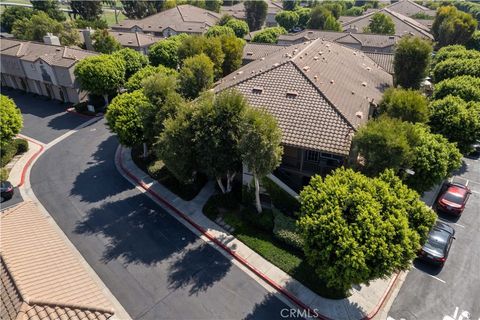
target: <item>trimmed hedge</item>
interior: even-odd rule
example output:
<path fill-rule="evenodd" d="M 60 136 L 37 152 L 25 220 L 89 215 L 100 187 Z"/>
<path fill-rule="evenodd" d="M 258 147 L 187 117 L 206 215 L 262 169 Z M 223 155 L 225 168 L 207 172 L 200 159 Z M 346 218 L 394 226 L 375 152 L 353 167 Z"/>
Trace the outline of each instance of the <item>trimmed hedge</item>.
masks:
<path fill-rule="evenodd" d="M 288 216 L 295 217 L 300 208 L 300 204 L 298 200 L 289 194 L 281 188 L 274 182 L 267 177 L 262 180 L 262 185 L 267 191 L 271 199 L 274 206 Z"/>
<path fill-rule="evenodd" d="M 9 175 L 9 171 L 5 168 L 0 168 L 0 181 L 4 181 L 8 180 Z"/>
<path fill-rule="evenodd" d="M 295 249 L 303 252 L 304 241 L 299 232 L 296 224 L 296 220 L 286 216 L 279 211 L 274 209 L 273 211 L 274 217 L 274 226 L 273 233 L 276 239 L 294 248 Z"/>
<path fill-rule="evenodd" d="M 457 96 L 468 102 L 469 101 L 480 101 L 480 78 L 466 75 L 443 80 L 436 84 L 433 94 L 433 99 L 436 100 L 441 99 L 449 95 Z"/>
<path fill-rule="evenodd" d="M 435 82 L 439 82 L 445 79 L 451 78 L 462 75 L 470 75 L 476 77 L 480 77 L 480 59 L 460 59 L 450 58 L 439 63 L 434 67 L 433 71 L 433 75 Z"/>
<path fill-rule="evenodd" d="M 437 64 L 448 59 L 480 59 L 480 52 L 476 50 L 466 50 L 465 46 L 459 45 L 452 45 L 441 48 L 436 54 L 434 60 L 435 64 Z"/>
<path fill-rule="evenodd" d="M 9 163 L 15 155 L 23 153 L 27 151 L 28 151 L 28 142 L 24 139 L 14 139 L 12 143 L 7 144 L 5 147 L 0 150 L 0 167 L 3 167 Z"/>
<path fill-rule="evenodd" d="M 28 141 L 24 139 L 15 139 L 14 142 L 16 146 L 17 152 L 15 153 L 20 154 L 28 151 L 29 148 Z"/>

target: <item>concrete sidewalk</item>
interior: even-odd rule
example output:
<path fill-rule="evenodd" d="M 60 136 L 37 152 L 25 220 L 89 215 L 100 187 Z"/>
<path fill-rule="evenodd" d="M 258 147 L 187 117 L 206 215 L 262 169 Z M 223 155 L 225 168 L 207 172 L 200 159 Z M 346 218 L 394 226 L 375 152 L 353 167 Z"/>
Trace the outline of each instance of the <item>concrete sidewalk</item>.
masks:
<path fill-rule="evenodd" d="M 192 201 L 185 201 L 174 194 L 157 182 L 136 166 L 131 157 L 131 150 L 120 146 L 117 151 L 116 164 L 122 175 L 138 187 L 144 189 L 161 205 L 167 208 L 170 213 L 181 217 L 180 221 L 190 227 L 194 225 L 196 229 L 224 250 L 254 273 L 274 289 L 300 308 L 309 310 L 310 315 L 317 314 L 319 318 L 328 319 L 343 319 L 354 320 L 374 318 L 387 299 L 392 298 L 391 294 L 394 288 L 398 289 L 397 281 L 400 276 L 396 274 L 387 279 L 379 279 L 371 282 L 369 286 L 363 285 L 352 289 L 352 296 L 339 300 L 326 299 L 316 294 L 286 273 L 269 262 L 233 236 L 227 231 L 203 215 L 202 210 L 203 206 L 211 195 L 215 192 L 214 183 L 210 182 L 205 187 Z"/>

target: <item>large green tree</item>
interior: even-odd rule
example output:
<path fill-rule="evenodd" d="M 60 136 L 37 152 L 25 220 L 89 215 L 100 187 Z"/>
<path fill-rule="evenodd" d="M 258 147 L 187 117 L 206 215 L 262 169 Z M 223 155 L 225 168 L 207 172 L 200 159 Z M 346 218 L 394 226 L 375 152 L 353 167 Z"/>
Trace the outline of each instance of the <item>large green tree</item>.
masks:
<path fill-rule="evenodd" d="M 311 14 L 311 10 L 312 9 L 308 8 L 299 7 L 299 8 L 295 10 L 299 18 L 298 22 L 298 26 L 304 28 L 306 28 L 309 22 Z"/>
<path fill-rule="evenodd" d="M 421 201 L 417 193 L 406 186 L 394 174 L 393 170 L 387 170 L 375 178 L 369 178 L 350 169 L 339 168 L 325 178 L 316 175 L 300 194 L 301 206 L 301 216 L 298 224 L 305 242 L 305 254 L 309 263 L 314 266 L 317 274 L 330 287 L 347 293 L 353 285 L 359 285 L 376 279 L 390 276 L 392 273 L 408 269 L 412 259 L 416 257 L 417 252 L 426 239 L 429 230 L 435 221 L 436 214 Z"/>
<path fill-rule="evenodd" d="M 113 55 L 99 55 L 97 56 L 87 57 L 78 62 L 75 67 L 74 73 L 80 84 L 81 89 L 93 94 L 102 95 L 105 100 L 105 104 L 108 105 L 108 95 L 117 92 L 119 88 L 123 85 L 125 76 L 125 63 L 123 59 Z"/>
<path fill-rule="evenodd" d="M 316 6 L 311 10 L 310 17 L 308 24 L 308 27 L 312 29 L 339 31 L 341 27 L 338 21 L 336 20 L 331 11 L 324 6 L 320 5 L 321 6 Z"/>
<path fill-rule="evenodd" d="M 381 13 L 375 13 L 372 17 L 370 22 L 368 26 L 364 29 L 364 32 L 378 34 L 391 35 L 395 34 L 395 25 L 391 17 L 385 14 Z"/>
<path fill-rule="evenodd" d="M 176 78 L 179 74 L 174 70 L 160 65 L 156 67 L 149 65 L 139 70 L 131 76 L 125 84 L 124 87 L 127 91 L 132 92 L 142 88 L 142 82 L 149 77 L 158 73 L 174 76 Z"/>
<path fill-rule="evenodd" d="M 44 12 L 51 18 L 58 21 L 63 21 L 67 20 L 65 15 L 60 9 L 59 5 L 59 1 L 55 0 L 31 0 L 31 1 L 34 11 L 42 11 Z"/>
<path fill-rule="evenodd" d="M 220 78 L 222 74 L 222 68 L 225 56 L 225 54 L 222 49 L 222 43 L 219 37 L 207 38 L 203 36 L 189 36 L 183 40 L 181 44 L 178 49 L 178 56 L 180 61 L 184 61 L 188 57 L 192 57 L 203 53 L 208 56 L 214 65 L 214 74 L 216 79 Z"/>
<path fill-rule="evenodd" d="M 280 11 L 280 12 L 276 14 L 275 19 L 278 24 L 282 27 L 287 30 L 290 30 L 297 26 L 299 21 L 299 17 L 297 13 L 293 11 Z"/>
<path fill-rule="evenodd" d="M 220 12 L 220 9 L 222 5 L 223 1 L 224 0 L 206 0 L 205 3 L 205 9 L 216 12 Z"/>
<path fill-rule="evenodd" d="M 250 31 L 255 31 L 261 29 L 265 21 L 267 14 L 268 6 L 266 2 L 262 0 L 257 1 L 248 1 L 244 2 L 246 18 Z"/>
<path fill-rule="evenodd" d="M 205 35 L 207 38 L 216 37 L 224 35 L 228 35 L 235 36 L 234 30 L 227 26 L 224 26 L 216 25 L 211 27 L 210 27 L 205 34 Z"/>
<path fill-rule="evenodd" d="M 23 120 L 21 112 L 13 100 L 6 96 L 0 94 L 0 120 L 0 148 L 4 149 L 6 145 L 8 145 L 15 136 L 19 133 L 23 126 Z"/>
<path fill-rule="evenodd" d="M 436 41 L 440 47 L 453 44 L 466 44 L 471 38 L 477 26 L 477 21 L 469 14 L 458 10 L 453 6 L 444 6 L 446 7 L 441 7 L 437 10 L 437 14 L 432 26 L 432 32 Z"/>
<path fill-rule="evenodd" d="M 441 135 L 431 133 L 425 125 L 419 123 L 415 124 L 383 116 L 376 120 L 371 121 L 359 129 L 353 140 L 354 147 L 364 159 L 363 171 L 369 175 L 375 176 L 387 169 L 392 169 L 399 174 L 408 185 L 420 193 L 428 190 L 449 176 L 453 170 L 457 169 L 461 163 L 461 155 L 456 146 Z M 406 174 L 407 169 L 414 170 L 414 175 Z"/>
<path fill-rule="evenodd" d="M 299 2 L 298 0 L 283 0 L 282 3 L 283 9 L 287 11 L 293 11 L 298 6 Z"/>
<path fill-rule="evenodd" d="M 30 19 L 34 12 L 31 8 L 14 6 L 10 6 L 5 9 L 1 15 L 0 22 L 2 29 L 6 32 L 10 33 L 12 30 L 13 24 L 17 21 L 24 19 L 24 18 L 28 20 Z"/>
<path fill-rule="evenodd" d="M 480 51 L 476 50 L 468 50 L 462 45 L 449 45 L 442 48 L 436 52 L 434 60 L 435 65 L 448 59 L 455 59 L 459 60 L 468 59 L 480 59 Z"/>
<path fill-rule="evenodd" d="M 241 66 L 242 62 L 243 53 L 243 49 L 245 45 L 245 40 L 241 39 L 234 36 L 229 36 L 225 35 L 220 37 L 221 44 L 222 46 L 222 50 L 225 56 L 223 61 L 222 68 L 223 76 L 227 75 L 236 70 Z"/>
<path fill-rule="evenodd" d="M 249 29 L 248 24 L 244 21 L 232 18 L 228 20 L 224 25 L 232 29 L 237 37 L 243 39 L 245 35 L 249 33 Z"/>
<path fill-rule="evenodd" d="M 148 65 L 148 57 L 132 49 L 128 48 L 125 48 L 115 52 L 114 54 L 123 59 L 125 63 L 125 80 L 127 80 L 134 74 L 140 70 Z"/>
<path fill-rule="evenodd" d="M 471 151 L 471 146 L 476 142 L 480 140 L 480 102 L 466 102 L 460 98 L 450 95 L 440 100 L 433 101 L 431 105 L 431 117 L 429 123 L 432 129 L 432 131 L 443 135 L 451 142 L 456 142 L 460 151 L 467 153 Z"/>
<path fill-rule="evenodd" d="M 446 79 L 451 78 L 458 76 L 465 75 L 469 75 L 475 77 L 480 77 L 480 64 L 478 58 L 468 59 L 464 59 L 450 58 L 436 64 L 432 71 L 434 80 L 435 82 L 439 82 Z"/>
<path fill-rule="evenodd" d="M 181 69 L 179 74 L 180 92 L 187 98 L 194 99 L 203 91 L 210 88 L 213 83 L 214 77 L 214 64 L 207 55 L 202 53 L 192 57 L 186 58 Z"/>
<path fill-rule="evenodd" d="M 402 37 L 396 45 L 394 57 L 394 64 L 395 80 L 396 84 L 404 88 L 410 88 L 419 89 L 421 82 L 427 74 L 427 70 L 431 60 L 432 46 L 430 42 L 419 37 L 408 36 Z"/>
<path fill-rule="evenodd" d="M 111 35 L 110 35 L 106 29 L 102 30 L 96 30 L 92 36 L 93 44 L 92 44 L 95 51 L 102 53 L 109 54 L 119 50 L 123 48 L 122 47 L 120 43 Z"/>
<path fill-rule="evenodd" d="M 434 90 L 432 98 L 435 100 L 444 98 L 449 95 L 456 96 L 466 101 L 473 101 L 480 102 L 480 78 L 467 75 L 465 76 L 460 76 L 444 80 L 436 84 Z"/>
<path fill-rule="evenodd" d="M 83 20 L 92 21 L 100 19 L 103 12 L 102 7 L 102 1 L 88 1 L 70 0 L 70 6 L 73 12 L 75 19 L 78 14 Z"/>
<path fill-rule="evenodd" d="M 427 122 L 429 113 L 428 102 L 425 96 L 421 94 L 421 92 L 413 90 L 389 88 L 385 92 L 382 100 L 379 106 L 380 112 L 389 116 L 389 117 L 396 118 L 414 123 L 419 122 L 423 123 Z"/>
<path fill-rule="evenodd" d="M 243 163 L 253 175 L 253 181 L 255 193 L 255 205 L 258 212 L 261 213 L 262 209 L 260 201 L 260 192 L 259 181 L 279 166 L 283 152 L 283 148 L 281 145 L 281 132 L 274 117 L 267 112 L 261 109 L 249 108 L 246 113 L 245 120 L 242 129 L 241 139 L 239 144 L 241 156 Z"/>
<path fill-rule="evenodd" d="M 131 19 L 141 19 L 153 14 L 157 13 L 156 1 L 142 1 L 138 0 L 134 1 L 128 0 L 122 0 L 121 3 L 122 3 L 123 11 L 124 15 Z"/>
<path fill-rule="evenodd" d="M 148 54 L 150 62 L 153 66 L 163 65 L 170 68 L 176 68 L 180 65 L 180 60 L 178 57 L 178 49 L 184 39 L 189 36 L 185 34 L 179 34 L 158 42 L 154 44 L 149 48 L 149 52 Z"/>
<path fill-rule="evenodd" d="M 276 43 L 278 40 L 278 36 L 283 34 L 287 34 L 287 31 L 282 27 L 270 27 L 262 30 L 256 33 L 251 41 L 253 42 L 264 43 Z"/>

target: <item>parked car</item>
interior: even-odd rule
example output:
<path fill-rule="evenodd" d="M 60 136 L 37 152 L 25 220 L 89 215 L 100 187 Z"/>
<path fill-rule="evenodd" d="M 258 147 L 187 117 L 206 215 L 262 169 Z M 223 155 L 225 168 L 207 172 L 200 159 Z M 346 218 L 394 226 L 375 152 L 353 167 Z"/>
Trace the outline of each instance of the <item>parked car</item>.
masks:
<path fill-rule="evenodd" d="M 1 181 L 0 186 L 1 196 L 1 200 L 3 201 L 11 199 L 13 197 L 14 191 L 13 185 L 8 181 Z"/>
<path fill-rule="evenodd" d="M 447 187 L 443 193 L 439 197 L 436 204 L 437 210 L 455 215 L 460 216 L 464 210 L 466 204 L 471 193 L 470 189 L 466 186 L 456 183 L 450 183 Z"/>
<path fill-rule="evenodd" d="M 454 239 L 455 231 L 451 226 L 438 220 L 429 233 L 428 238 L 418 255 L 420 259 L 424 260 L 428 262 L 442 267 L 446 261 L 449 253 L 450 248 Z"/>

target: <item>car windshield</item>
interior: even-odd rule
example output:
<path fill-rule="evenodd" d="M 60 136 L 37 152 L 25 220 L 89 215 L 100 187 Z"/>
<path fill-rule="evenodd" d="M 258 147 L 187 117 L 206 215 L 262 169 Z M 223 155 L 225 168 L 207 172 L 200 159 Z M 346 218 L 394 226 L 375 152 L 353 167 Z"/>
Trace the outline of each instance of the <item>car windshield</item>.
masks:
<path fill-rule="evenodd" d="M 433 230 L 430 234 L 427 241 L 424 246 L 425 248 L 431 250 L 429 251 L 433 251 L 439 255 L 443 255 L 445 250 L 448 237 L 446 233 L 441 231 L 435 230 Z"/>
<path fill-rule="evenodd" d="M 456 203 L 458 204 L 462 204 L 463 202 L 463 196 L 457 193 L 455 193 L 447 192 L 444 197 L 444 199 L 450 202 Z"/>

